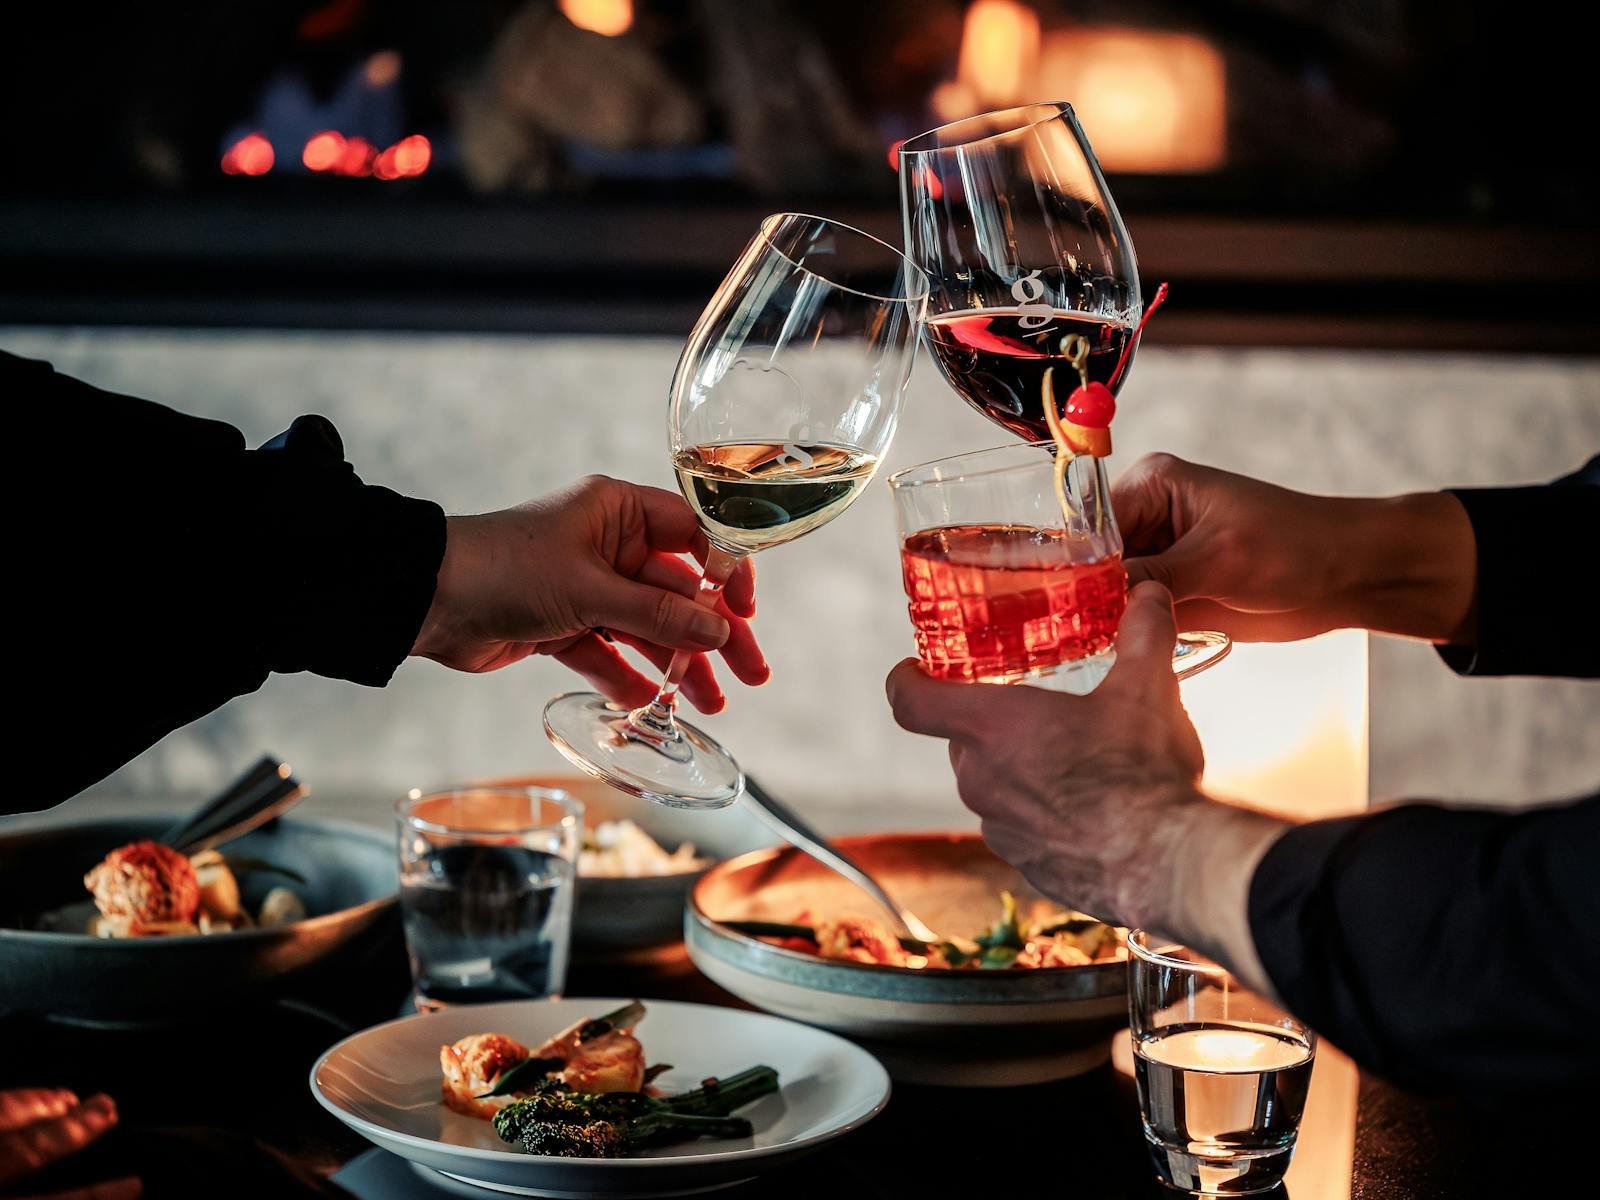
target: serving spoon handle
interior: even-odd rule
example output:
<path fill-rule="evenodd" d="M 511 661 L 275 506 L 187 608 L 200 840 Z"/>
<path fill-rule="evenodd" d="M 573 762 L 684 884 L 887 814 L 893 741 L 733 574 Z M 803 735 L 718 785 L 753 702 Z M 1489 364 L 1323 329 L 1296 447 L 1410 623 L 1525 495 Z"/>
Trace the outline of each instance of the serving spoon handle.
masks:
<path fill-rule="evenodd" d="M 775 798 L 746 772 L 743 800 L 761 819 L 794 846 L 867 892 L 892 918 L 898 935 L 926 943 L 937 943 L 943 940 L 913 913 L 902 905 L 859 863 L 847 853 L 834 845 L 793 810 Z"/>
<path fill-rule="evenodd" d="M 171 827 L 157 840 L 185 854 L 192 855 L 236 838 L 264 824 L 285 812 L 307 794 L 307 789 L 293 778 L 288 764 L 267 755 L 246 771 L 223 792 L 206 803 L 195 813 Z"/>

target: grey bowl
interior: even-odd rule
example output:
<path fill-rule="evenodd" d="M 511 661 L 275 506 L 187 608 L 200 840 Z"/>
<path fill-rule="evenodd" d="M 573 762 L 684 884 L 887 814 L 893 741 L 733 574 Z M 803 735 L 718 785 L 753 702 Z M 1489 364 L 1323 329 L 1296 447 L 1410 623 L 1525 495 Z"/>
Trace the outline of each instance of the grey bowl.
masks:
<path fill-rule="evenodd" d="M 147 817 L 36 829 L 0 837 L 0 1009 L 88 1023 L 135 1024 L 181 1019 L 187 1013 L 209 1012 L 274 996 L 304 973 L 351 946 L 394 909 L 397 887 L 395 849 L 388 835 L 356 825 L 306 819 L 282 819 L 235 842 L 226 849 L 298 871 L 307 881 L 304 886 L 267 873 L 250 873 L 240 881 L 246 904 L 253 905 L 274 884 L 288 884 L 305 900 L 309 918 L 286 926 L 213 935 L 114 940 L 39 929 L 43 914 L 86 899 L 81 877 L 112 849 L 135 839 L 155 837 L 171 825 L 171 817 Z"/>
<path fill-rule="evenodd" d="M 702 870 L 652 877 L 579 877 L 572 933 L 573 954 L 582 960 L 628 956 L 677 944 L 683 937 L 683 911 L 690 889 L 706 872 Z M 670 852 L 684 841 L 694 842 L 699 855 L 714 862 L 772 843 L 772 834 L 758 820 L 738 805 L 708 812 L 677 810 L 635 797 L 585 776 L 540 776 L 493 780 L 495 786 L 560 788 L 582 801 L 586 828 L 611 820 L 630 819 Z"/>

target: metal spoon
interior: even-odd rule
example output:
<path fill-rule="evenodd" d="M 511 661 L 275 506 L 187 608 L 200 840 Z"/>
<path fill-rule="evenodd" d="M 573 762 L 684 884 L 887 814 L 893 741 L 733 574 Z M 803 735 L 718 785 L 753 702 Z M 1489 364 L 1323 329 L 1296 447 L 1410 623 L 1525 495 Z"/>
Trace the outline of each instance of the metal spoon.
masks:
<path fill-rule="evenodd" d="M 887 890 L 863 867 L 846 853 L 833 845 L 794 811 L 777 800 L 746 772 L 743 799 L 756 814 L 786 840 L 808 855 L 866 891 L 893 918 L 897 934 L 925 943 L 938 943 L 944 940 L 910 910 L 897 902 Z"/>
<path fill-rule="evenodd" d="M 293 778 L 290 766 L 266 755 L 223 791 L 189 817 L 170 828 L 158 841 L 189 856 L 242 836 L 284 813 L 307 794 L 308 789 Z"/>

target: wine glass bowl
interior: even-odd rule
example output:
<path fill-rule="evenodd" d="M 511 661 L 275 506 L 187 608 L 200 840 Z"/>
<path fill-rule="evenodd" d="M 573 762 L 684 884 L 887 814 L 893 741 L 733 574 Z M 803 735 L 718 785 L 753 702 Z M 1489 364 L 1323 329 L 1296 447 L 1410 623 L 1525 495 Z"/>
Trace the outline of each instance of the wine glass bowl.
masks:
<path fill-rule="evenodd" d="M 697 515 L 710 547 L 697 600 L 712 605 L 740 558 L 807 534 L 841 514 L 871 481 L 893 435 L 926 305 L 927 287 L 923 274 L 890 245 L 851 227 L 807 214 L 783 213 L 766 218 L 709 302 L 686 343 L 669 392 L 668 446 L 681 491 Z M 738 763 L 713 738 L 675 716 L 677 686 L 690 656 L 677 654 L 654 701 L 630 713 L 593 692 L 559 695 L 545 707 L 545 729 L 555 746 L 580 769 L 631 794 L 675 807 L 714 808 L 733 803 L 744 786 Z"/>
<path fill-rule="evenodd" d="M 956 392 L 981 413 L 1029 442 L 1051 436 L 1040 399 L 1046 389 L 1055 395 L 1058 411 L 1081 378 L 1067 367 L 1064 340 L 1075 332 L 1088 338 L 1087 376 L 1117 392 L 1125 379 L 1142 301 L 1135 250 L 1088 143 L 1068 103 L 1023 105 L 954 122 L 905 141 L 898 154 L 906 254 L 928 274 L 930 287 L 927 333 L 929 350 Z M 1057 367 L 1046 386 L 1045 371 Z"/>

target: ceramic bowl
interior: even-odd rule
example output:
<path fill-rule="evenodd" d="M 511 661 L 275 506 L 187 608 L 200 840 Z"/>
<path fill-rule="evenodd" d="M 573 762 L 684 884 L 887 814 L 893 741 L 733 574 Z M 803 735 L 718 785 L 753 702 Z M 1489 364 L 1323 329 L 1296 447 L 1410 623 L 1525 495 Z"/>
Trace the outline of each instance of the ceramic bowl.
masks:
<path fill-rule="evenodd" d="M 685 915 L 685 938 L 693 963 L 714 982 L 758 1008 L 845 1034 L 877 1053 L 898 1080 L 966 1086 L 1041 1082 L 1082 1072 L 1107 1059 L 1110 1033 L 1127 1022 L 1126 965 L 1121 960 L 1062 968 L 986 971 L 915 970 L 818 958 L 737 932 L 723 922 L 743 920 L 792 921 L 801 911 L 873 914 L 878 910 L 862 891 L 790 846 L 749 853 L 713 868 L 694 886 Z M 941 934 L 971 936 L 998 918 L 1000 890 L 1011 890 L 1024 904 L 1038 897 L 1015 870 L 991 853 L 976 834 L 877 834 L 838 840 L 893 893 Z"/>

